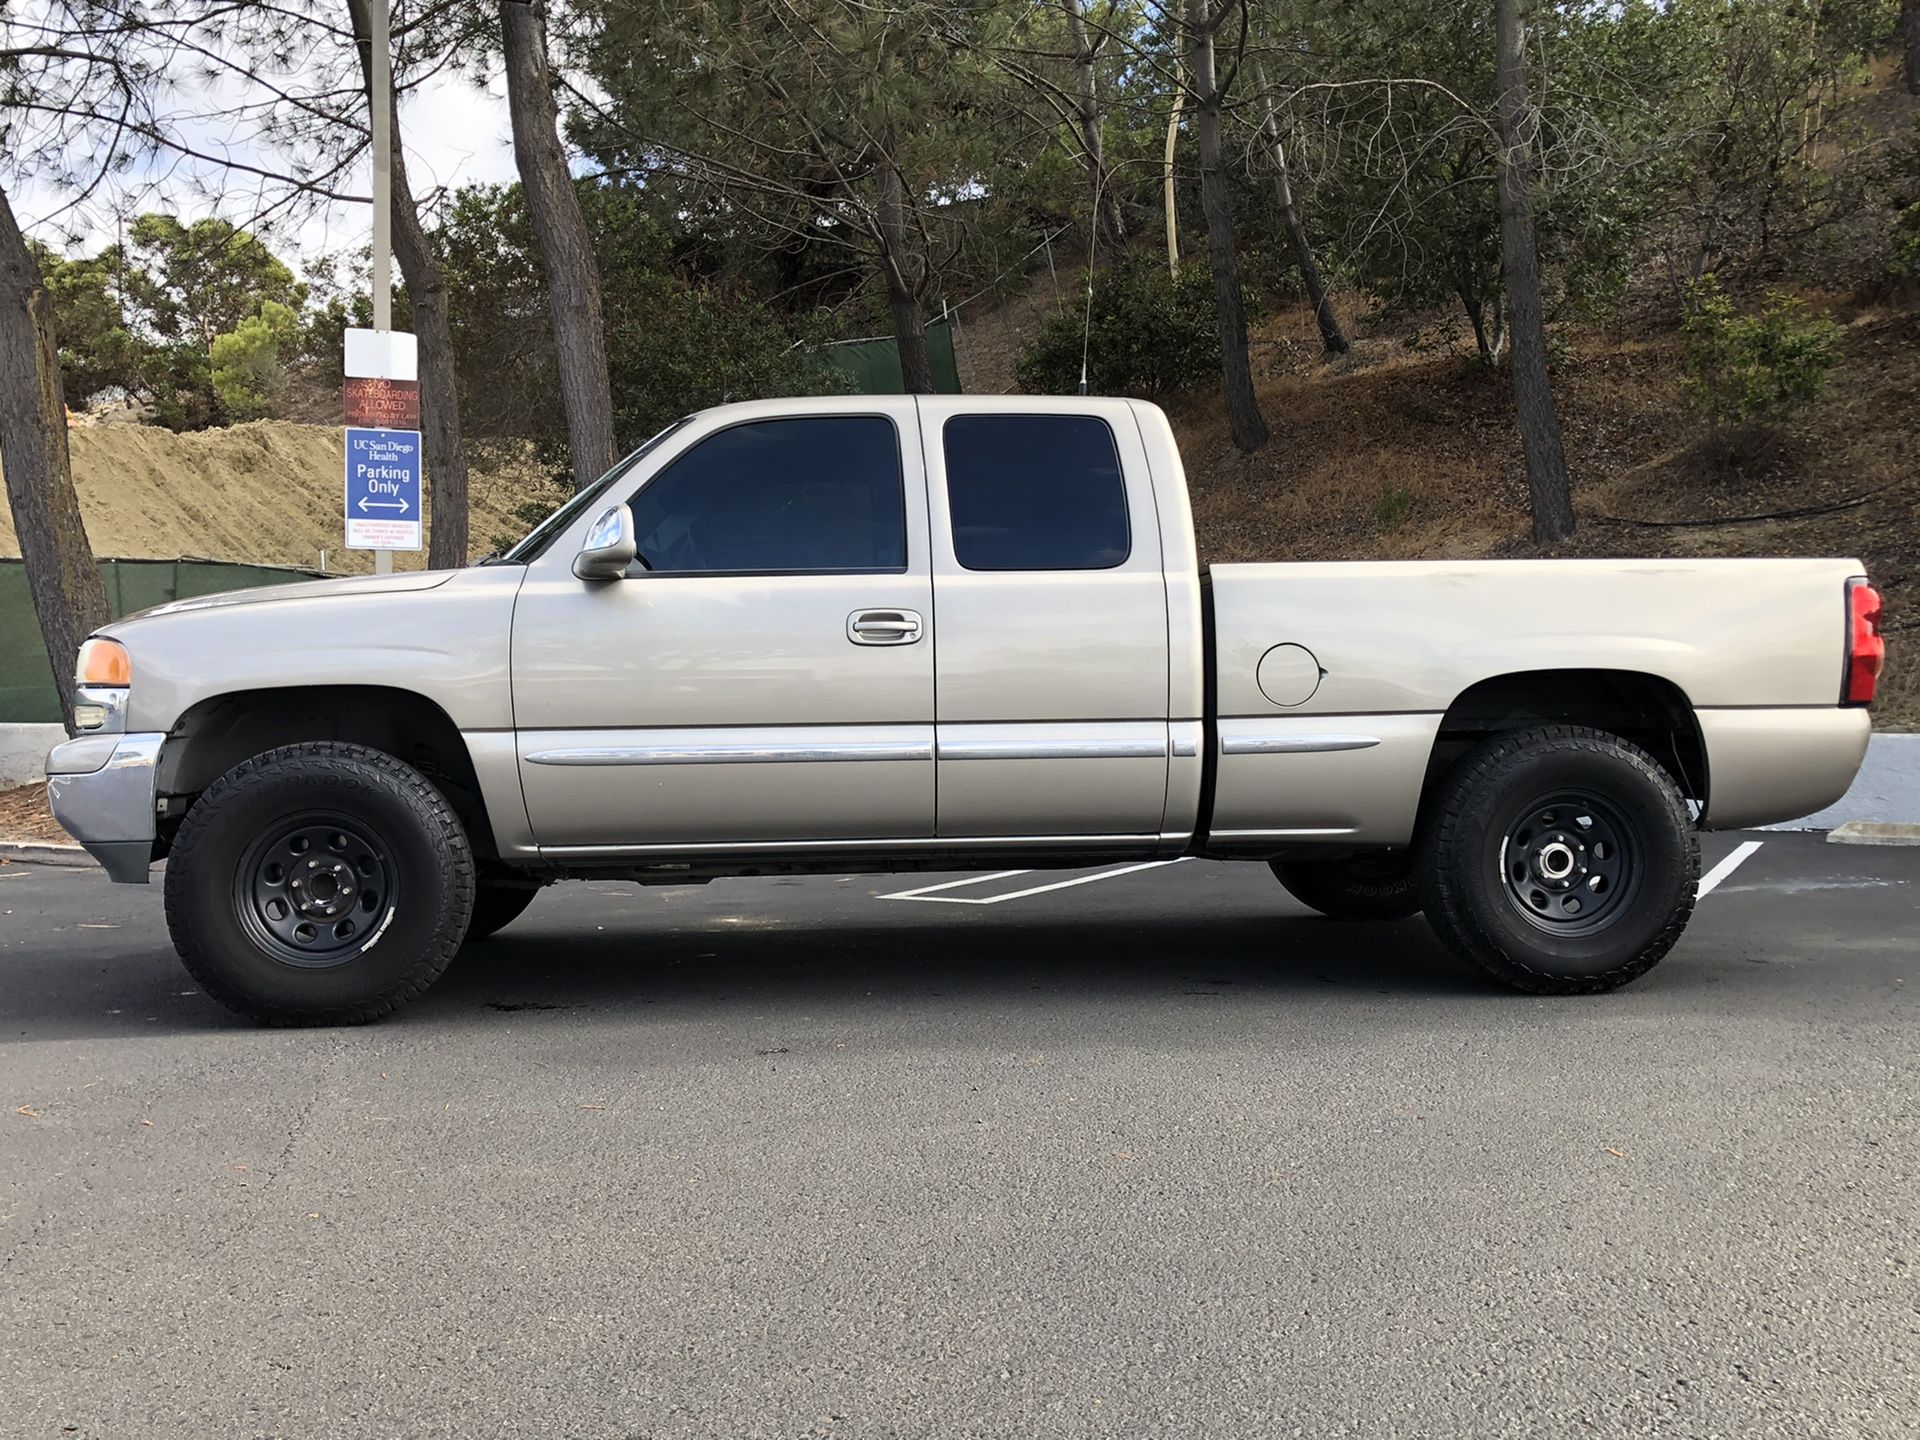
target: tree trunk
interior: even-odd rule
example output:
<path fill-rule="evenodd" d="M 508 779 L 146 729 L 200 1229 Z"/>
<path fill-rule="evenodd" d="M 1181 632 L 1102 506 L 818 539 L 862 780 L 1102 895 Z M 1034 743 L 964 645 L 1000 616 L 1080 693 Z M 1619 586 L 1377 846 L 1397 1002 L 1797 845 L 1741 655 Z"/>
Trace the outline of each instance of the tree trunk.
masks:
<path fill-rule="evenodd" d="M 1906 89 L 1909 94 L 1920 96 L 1920 0 L 1902 0 L 1900 19 L 1900 27 L 1904 43 L 1904 70 Z"/>
<path fill-rule="evenodd" d="M 393 247 L 405 283 L 419 347 L 422 445 L 431 516 L 427 565 L 434 569 L 458 568 L 467 564 L 469 547 L 468 473 L 464 456 L 446 282 L 423 229 L 408 180 L 396 108 L 393 117 L 391 186 Z M 348 8 L 362 68 L 363 86 L 371 98 L 370 0 L 349 0 Z"/>
<path fill-rule="evenodd" d="M 877 228 L 882 252 L 881 262 L 901 365 L 904 394 L 934 394 L 934 384 L 927 344 L 921 294 L 924 282 L 924 264 L 912 253 L 907 236 L 905 185 L 897 168 L 889 161 L 881 162 L 876 179 L 878 191 Z"/>
<path fill-rule="evenodd" d="M 1485 320 L 1483 305 L 1479 297 L 1463 289 L 1459 293 L 1464 308 L 1469 318 L 1476 340 L 1478 354 L 1482 363 L 1490 367 L 1497 359 L 1497 354 Z"/>
<path fill-rule="evenodd" d="M 1164 225 L 1169 273 L 1176 281 L 1179 273 L 1179 250 L 1177 222 L 1174 161 L 1180 120 L 1186 96 L 1177 59 L 1174 103 L 1170 115 L 1164 144 L 1163 163 L 1163 193 Z"/>
<path fill-rule="evenodd" d="M 30 592 L 69 734 L 73 733 L 74 661 L 81 641 L 110 618 L 106 592 L 88 542 L 70 468 L 66 416 L 53 323 L 53 303 L 14 216 L 4 189 L 0 189 L 0 464 Z"/>
<path fill-rule="evenodd" d="M 547 281 L 562 403 L 567 422 L 574 489 L 583 489 L 611 467 L 615 457 L 612 413 L 598 269 L 564 150 L 558 138 L 558 113 L 550 80 L 542 0 L 501 0 L 500 13 L 514 154 Z"/>
<path fill-rule="evenodd" d="M 1083 0 L 1062 0 L 1073 42 L 1077 87 L 1076 99 L 1086 163 L 1093 192 L 1096 233 L 1110 251 L 1123 251 L 1127 238 L 1125 221 L 1105 162 L 1103 128 L 1097 87 L 1096 52 L 1085 22 Z"/>
<path fill-rule="evenodd" d="M 1271 95 L 1262 72 L 1256 70 L 1256 84 L 1260 87 L 1262 112 L 1261 129 L 1272 164 L 1276 203 L 1281 214 L 1292 253 L 1323 340 L 1323 349 L 1330 354 L 1347 354 L 1350 346 L 1327 294 L 1300 217 L 1291 184 L 1289 166 Z"/>
<path fill-rule="evenodd" d="M 1242 453 L 1252 453 L 1265 444 L 1270 436 L 1252 387 L 1244 299 L 1241 287 L 1221 131 L 1221 98 L 1216 87 L 1214 48 L 1215 21 L 1210 0 L 1188 0 L 1188 25 L 1191 48 L 1191 83 L 1195 107 L 1195 127 L 1200 163 L 1202 205 L 1208 233 L 1208 249 L 1214 289 L 1226 405 L 1233 442 Z"/>
<path fill-rule="evenodd" d="M 1496 0 L 1496 22 L 1499 147 L 1498 184 L 1503 269 L 1507 298 L 1511 373 L 1527 471 L 1534 539 L 1550 542 L 1568 537 L 1575 528 L 1568 471 L 1549 377 L 1539 261 L 1531 204 L 1531 152 L 1538 125 L 1528 94 L 1522 0 Z"/>

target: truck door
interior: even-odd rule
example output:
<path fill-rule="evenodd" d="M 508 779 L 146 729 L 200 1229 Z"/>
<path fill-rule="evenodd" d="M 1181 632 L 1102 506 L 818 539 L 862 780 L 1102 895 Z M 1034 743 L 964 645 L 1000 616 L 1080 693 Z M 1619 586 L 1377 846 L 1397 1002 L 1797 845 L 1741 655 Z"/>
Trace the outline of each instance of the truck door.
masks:
<path fill-rule="evenodd" d="M 1158 836 L 1165 810 L 1169 746 L 1169 634 L 1160 535 L 1146 456 L 1132 412 L 1124 402 L 1080 403 L 1068 413 L 1044 401 L 995 400 L 990 412 L 959 398 L 920 400 L 929 489 L 935 604 L 942 630 L 935 675 L 939 836 Z"/>
<path fill-rule="evenodd" d="M 911 399 L 875 398 L 870 413 L 702 417 L 604 499 L 631 505 L 640 558 L 621 581 L 584 582 L 573 575 L 570 537 L 534 563 L 516 606 L 512 661 L 518 756 L 529 818 L 540 847 L 584 853 L 694 844 L 753 846 L 782 841 L 926 839 L 934 832 L 933 623 L 929 541 L 917 422 Z"/>

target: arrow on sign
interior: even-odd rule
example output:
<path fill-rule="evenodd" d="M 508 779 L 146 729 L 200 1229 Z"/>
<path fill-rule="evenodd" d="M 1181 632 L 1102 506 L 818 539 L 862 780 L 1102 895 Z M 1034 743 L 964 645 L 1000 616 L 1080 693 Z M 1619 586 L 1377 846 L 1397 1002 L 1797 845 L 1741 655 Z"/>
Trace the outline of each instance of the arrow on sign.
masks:
<path fill-rule="evenodd" d="M 358 508 L 363 513 L 372 508 L 395 509 L 405 513 L 410 507 L 404 499 L 389 502 L 371 501 L 365 496 L 361 496 L 358 502 Z"/>

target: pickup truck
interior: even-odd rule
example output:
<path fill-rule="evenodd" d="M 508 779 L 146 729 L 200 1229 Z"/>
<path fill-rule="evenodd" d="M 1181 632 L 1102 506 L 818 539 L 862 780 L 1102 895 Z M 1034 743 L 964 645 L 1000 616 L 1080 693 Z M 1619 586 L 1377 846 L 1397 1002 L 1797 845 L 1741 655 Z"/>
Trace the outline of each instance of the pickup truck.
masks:
<path fill-rule="evenodd" d="M 499 557 L 466 569 L 303 583 L 178 601 L 104 626 L 78 656 L 76 734 L 47 762 L 54 813 L 118 882 L 142 883 L 163 856 L 166 917 L 178 954 L 211 996 L 268 1023 L 359 1023 L 385 1015 L 432 984 L 462 946 L 508 925 L 548 883 L 573 877 L 698 884 L 720 876 L 1058 867 L 1184 856 L 1263 862 L 1300 902 L 1339 920 L 1425 916 L 1452 950 L 1501 981 L 1536 994 L 1604 991 L 1642 975 L 1675 944 L 1695 901 L 1699 830 L 1793 819 L 1841 797 L 1862 761 L 1882 652 L 1878 597 L 1853 559 L 1199 564 L 1176 440 L 1157 407 L 1124 399 L 845 397 L 732 404 L 687 417 L 642 446 Z"/>

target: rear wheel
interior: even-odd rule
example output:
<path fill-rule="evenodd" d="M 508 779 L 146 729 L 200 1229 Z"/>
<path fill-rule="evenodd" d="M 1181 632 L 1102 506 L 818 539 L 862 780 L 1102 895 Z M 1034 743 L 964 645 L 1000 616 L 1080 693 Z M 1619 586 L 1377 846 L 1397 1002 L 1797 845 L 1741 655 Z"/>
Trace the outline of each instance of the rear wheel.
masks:
<path fill-rule="evenodd" d="M 1450 949 L 1505 983 L 1534 993 L 1591 993 L 1621 986 L 1652 968 L 1676 942 L 1691 914 L 1698 877 L 1698 846 L 1684 801 L 1669 775 L 1641 749 L 1611 734 L 1579 727 L 1545 727 L 1498 736 L 1467 756 L 1450 777 L 1430 818 L 1416 860 L 1416 879 L 1428 918 Z"/>
<path fill-rule="evenodd" d="M 1418 912 L 1422 906 L 1414 881 L 1410 855 L 1402 851 L 1377 851 L 1334 860 L 1274 860 L 1269 862 L 1274 875 L 1295 899 L 1326 916 L 1341 920 L 1383 921 L 1403 919 Z"/>
<path fill-rule="evenodd" d="M 361 1023 L 383 1017 L 426 989 L 446 968 L 467 930 L 474 899 L 474 865 L 467 837 L 445 797 L 417 771 L 384 752 L 345 743 L 319 742 L 282 747 L 244 762 L 208 787 L 189 810 L 171 847 L 165 877 L 166 912 L 171 935 L 184 964 L 211 996 L 254 1019 L 277 1024 Z"/>

